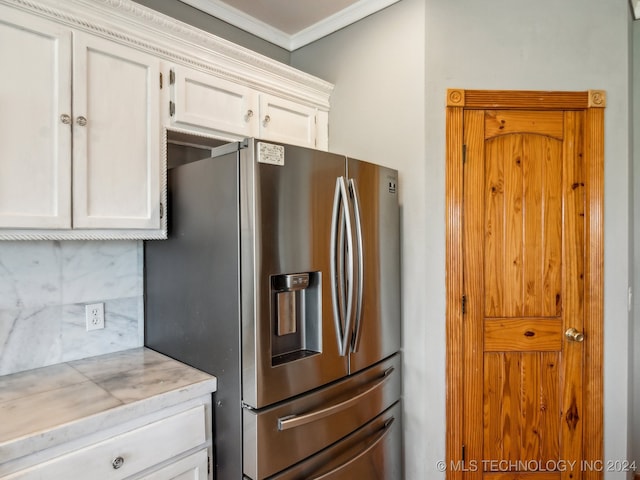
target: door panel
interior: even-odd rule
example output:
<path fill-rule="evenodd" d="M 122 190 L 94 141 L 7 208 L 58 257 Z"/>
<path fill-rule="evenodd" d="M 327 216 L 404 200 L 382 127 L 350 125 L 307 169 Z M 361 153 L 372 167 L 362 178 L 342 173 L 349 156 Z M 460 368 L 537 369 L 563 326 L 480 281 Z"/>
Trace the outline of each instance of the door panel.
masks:
<path fill-rule="evenodd" d="M 195 128 L 201 128 L 210 133 L 212 131 L 247 137 L 252 136 L 257 131 L 257 124 L 256 119 L 258 106 L 255 92 L 248 87 L 219 78 L 212 75 L 179 65 L 171 67 L 176 79 L 171 86 L 172 101 L 175 105 L 175 112 L 171 119 L 172 124 L 180 127 Z"/>
<path fill-rule="evenodd" d="M 74 38 L 74 81 L 73 204 L 73 223 L 75 228 L 125 228 L 160 229 L 160 184 L 159 73 L 159 59 L 140 51 L 83 33 L 75 33 Z"/>
<path fill-rule="evenodd" d="M 562 143 L 555 139 L 537 134 L 514 134 L 489 139 L 486 143 L 485 205 L 486 225 L 485 266 L 485 316 L 492 317 L 521 315 L 526 316 L 546 316 L 557 315 L 561 310 L 560 277 L 562 246 L 561 242 L 562 226 L 562 166 L 557 163 L 562 154 Z"/>
<path fill-rule="evenodd" d="M 560 442 L 558 417 L 561 410 L 558 385 L 559 379 L 559 355 L 555 352 L 490 352 L 484 354 L 484 426 L 484 437 L 483 460 L 492 461 L 523 461 L 534 460 L 536 468 L 538 462 L 558 462 L 560 458 L 559 441 Z"/>
<path fill-rule="evenodd" d="M 468 474 L 466 478 L 492 478 L 505 470 L 526 474 L 528 478 L 578 478 L 582 449 L 582 364 L 583 344 L 568 341 L 563 334 L 568 327 L 583 328 L 584 214 L 585 210 L 581 128 L 584 112 L 467 111 L 464 118 L 467 153 L 464 175 L 465 221 L 464 225 L 465 285 L 470 299 L 464 343 L 466 398 L 464 432 L 470 456 L 482 468 Z"/>
<path fill-rule="evenodd" d="M 259 137 L 271 140 L 305 147 L 314 148 L 316 144 L 316 109 L 289 100 L 265 93 L 260 93 L 259 98 L 260 111 L 259 126 Z"/>

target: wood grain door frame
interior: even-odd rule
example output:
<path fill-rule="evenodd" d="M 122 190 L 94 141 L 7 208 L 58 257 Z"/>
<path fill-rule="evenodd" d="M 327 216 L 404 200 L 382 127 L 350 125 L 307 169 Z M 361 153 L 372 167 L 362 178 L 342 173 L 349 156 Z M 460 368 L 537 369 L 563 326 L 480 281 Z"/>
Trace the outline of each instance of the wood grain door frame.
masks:
<path fill-rule="evenodd" d="M 583 385 L 586 398 L 583 422 L 583 438 L 590 440 L 584 443 L 583 454 L 586 461 L 603 460 L 603 315 L 604 259 L 604 110 L 606 104 L 605 92 L 598 90 L 579 92 L 541 91 L 503 91 L 451 89 L 447 91 L 446 112 L 446 340 L 447 344 L 446 363 L 447 392 L 446 403 L 446 462 L 447 480 L 463 480 L 464 466 L 463 410 L 464 406 L 463 359 L 463 295 L 463 240 L 462 236 L 463 208 L 463 175 L 464 111 L 472 109 L 575 110 L 584 110 L 586 115 L 584 157 L 586 187 L 585 238 L 585 255 L 584 330 L 589 339 L 585 344 Z M 583 480 L 602 479 L 602 472 L 583 471 Z"/>

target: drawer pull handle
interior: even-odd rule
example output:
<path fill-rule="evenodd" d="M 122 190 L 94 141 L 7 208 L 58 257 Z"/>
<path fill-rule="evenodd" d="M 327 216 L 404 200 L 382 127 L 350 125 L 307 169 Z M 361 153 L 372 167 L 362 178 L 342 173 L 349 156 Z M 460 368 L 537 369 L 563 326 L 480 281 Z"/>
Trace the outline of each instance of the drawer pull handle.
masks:
<path fill-rule="evenodd" d="M 124 463 L 124 458 L 120 456 L 118 456 L 112 461 L 112 465 L 114 469 L 119 469 Z"/>
<path fill-rule="evenodd" d="M 291 415 L 279 418 L 277 426 L 278 430 L 282 431 L 308 424 L 335 414 L 352 407 L 361 401 L 365 397 L 381 387 L 388 379 L 390 374 L 394 371 L 395 367 L 389 367 L 383 374 L 383 376 L 368 385 L 366 389 L 355 395 L 343 402 L 325 408 L 300 415 Z"/>

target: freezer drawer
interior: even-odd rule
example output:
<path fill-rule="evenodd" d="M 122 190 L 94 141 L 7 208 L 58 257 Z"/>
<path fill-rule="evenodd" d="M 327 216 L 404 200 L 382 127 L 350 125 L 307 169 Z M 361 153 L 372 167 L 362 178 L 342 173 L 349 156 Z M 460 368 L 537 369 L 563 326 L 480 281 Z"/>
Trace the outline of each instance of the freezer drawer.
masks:
<path fill-rule="evenodd" d="M 401 393 L 401 354 L 397 354 L 360 373 L 332 385 L 270 408 L 257 411 L 244 408 L 243 413 L 243 444 L 244 448 L 243 469 L 246 477 L 255 480 L 265 479 L 311 456 L 350 434 L 373 419 L 399 400 Z"/>
<path fill-rule="evenodd" d="M 393 406 L 366 425 L 336 444 L 322 451 L 310 458 L 292 467 L 281 473 L 269 478 L 269 480 L 344 480 L 365 479 L 398 480 L 403 479 L 402 455 L 401 404 L 398 402 Z"/>

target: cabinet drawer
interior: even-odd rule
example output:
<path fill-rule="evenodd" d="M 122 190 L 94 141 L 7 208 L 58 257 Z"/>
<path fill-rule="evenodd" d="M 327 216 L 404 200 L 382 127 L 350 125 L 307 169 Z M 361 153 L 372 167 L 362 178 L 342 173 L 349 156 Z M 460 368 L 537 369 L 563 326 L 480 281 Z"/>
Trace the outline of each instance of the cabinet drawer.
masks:
<path fill-rule="evenodd" d="M 206 449 L 202 450 L 174 462 L 145 476 L 141 477 L 136 480 L 207 480 L 208 474 L 208 454 Z"/>
<path fill-rule="evenodd" d="M 199 406 L 192 409 L 116 436 L 106 440 L 5 477 L 6 480 L 75 479 L 107 479 L 111 480 L 122 479 L 160 463 L 188 450 L 205 444 L 206 440 L 205 424 L 206 420 L 204 406 Z"/>

